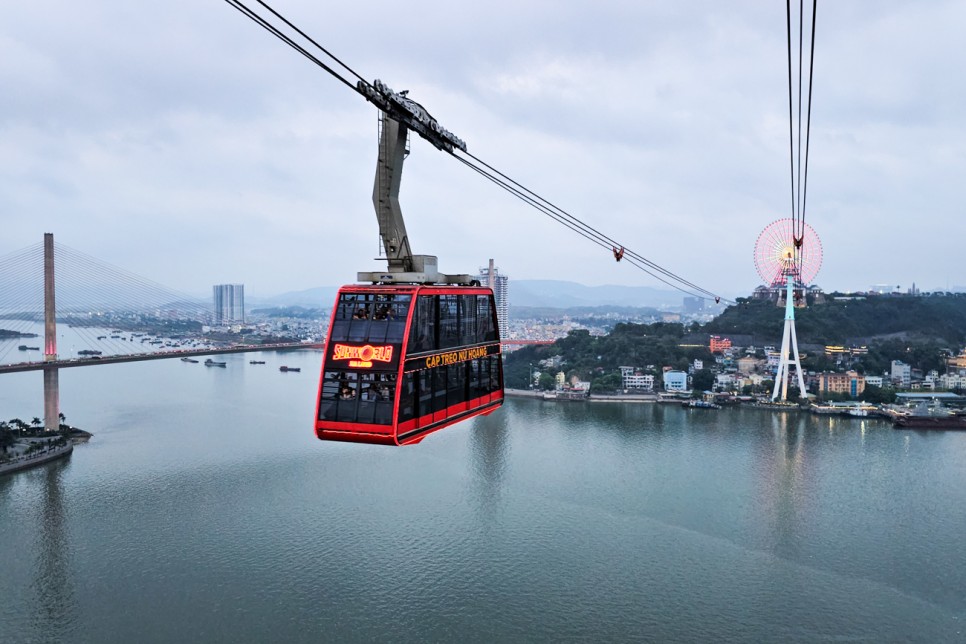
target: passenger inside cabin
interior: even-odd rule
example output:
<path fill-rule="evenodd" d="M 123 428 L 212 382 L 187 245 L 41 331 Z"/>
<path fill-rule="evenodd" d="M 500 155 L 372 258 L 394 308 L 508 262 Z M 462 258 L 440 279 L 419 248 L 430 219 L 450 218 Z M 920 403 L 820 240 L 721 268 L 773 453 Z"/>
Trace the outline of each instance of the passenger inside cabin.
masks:
<path fill-rule="evenodd" d="M 374 317 L 375 320 L 394 320 L 396 317 L 395 310 L 392 306 L 387 304 L 380 307 L 377 311 Z"/>
<path fill-rule="evenodd" d="M 368 306 L 359 306 L 356 310 L 353 315 L 353 319 L 368 319 Z"/>

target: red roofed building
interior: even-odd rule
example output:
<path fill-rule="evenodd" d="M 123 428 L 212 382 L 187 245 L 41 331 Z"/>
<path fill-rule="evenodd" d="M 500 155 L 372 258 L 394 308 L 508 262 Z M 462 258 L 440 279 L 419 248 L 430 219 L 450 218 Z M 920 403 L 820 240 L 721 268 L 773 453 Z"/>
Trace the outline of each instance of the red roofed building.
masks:
<path fill-rule="evenodd" d="M 732 341 L 728 338 L 723 338 L 713 334 L 710 338 L 709 348 L 711 353 L 720 353 L 732 347 Z"/>

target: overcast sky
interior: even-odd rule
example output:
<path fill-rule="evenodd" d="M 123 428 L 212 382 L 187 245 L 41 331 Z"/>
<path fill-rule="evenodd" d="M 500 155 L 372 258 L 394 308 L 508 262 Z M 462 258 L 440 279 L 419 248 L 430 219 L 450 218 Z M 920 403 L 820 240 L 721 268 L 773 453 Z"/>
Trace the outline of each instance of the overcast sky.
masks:
<path fill-rule="evenodd" d="M 240 282 L 255 296 L 354 281 L 357 270 L 378 270 L 376 223 L 371 201 L 376 152 L 376 108 L 219 0 L 54 2 L 7 3 L 0 29 L 0 256 L 38 242 L 51 231 L 59 242 L 181 291 L 208 294 L 213 283 Z M 367 79 L 379 78 L 421 103 L 478 156 L 637 252 L 710 290 L 731 296 L 747 294 L 759 283 L 752 252 L 760 230 L 790 213 L 785 3 L 778 0 L 666 2 L 319 2 L 275 0 L 272 5 Z M 962 42 L 966 5 L 962 0 L 858 1 L 819 2 L 806 219 L 821 237 L 825 258 L 816 282 L 828 290 L 865 289 L 876 283 L 931 289 L 966 284 L 963 182 L 966 177 L 966 62 Z M 511 279 L 565 279 L 583 283 L 664 286 L 492 185 L 416 137 L 403 176 L 401 200 L 414 252 L 438 255 L 442 272 L 474 272 L 491 257 Z"/>

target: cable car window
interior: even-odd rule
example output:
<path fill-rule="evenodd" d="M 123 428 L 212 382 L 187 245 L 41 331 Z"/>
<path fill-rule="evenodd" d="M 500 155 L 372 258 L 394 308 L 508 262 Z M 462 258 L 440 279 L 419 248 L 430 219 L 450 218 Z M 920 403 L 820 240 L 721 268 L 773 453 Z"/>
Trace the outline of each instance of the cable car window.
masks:
<path fill-rule="evenodd" d="M 335 420 L 340 386 L 337 372 L 326 372 L 323 379 L 319 410 L 319 420 Z"/>
<path fill-rule="evenodd" d="M 356 308 L 356 294 L 352 293 L 342 293 L 339 300 L 335 315 L 335 320 L 350 320 Z"/>
<path fill-rule="evenodd" d="M 480 391 L 480 395 L 484 395 L 490 393 L 490 360 L 488 356 L 480 360 L 480 385 L 479 383 Z"/>
<path fill-rule="evenodd" d="M 357 391 L 357 374 L 353 372 L 337 371 L 328 371 L 324 374 L 319 410 L 319 420 L 355 421 L 356 415 Z"/>
<path fill-rule="evenodd" d="M 416 308 L 412 322 L 409 349 L 409 353 L 418 353 L 432 350 L 436 348 L 436 308 L 433 296 L 419 296 L 416 301 Z"/>
<path fill-rule="evenodd" d="M 479 377 L 479 360 L 474 359 L 468 362 L 468 384 L 469 398 L 476 398 L 480 396 L 479 385 L 480 380 Z"/>
<path fill-rule="evenodd" d="M 459 296 L 455 295 L 438 295 L 439 308 L 438 312 L 439 336 L 438 349 L 446 349 L 459 346 L 459 331 L 458 300 Z"/>
<path fill-rule="evenodd" d="M 448 367 L 444 365 L 429 370 L 433 375 L 432 381 L 433 399 L 433 403 L 432 411 L 436 412 L 445 410 L 447 406 L 447 390 L 448 386 L 447 375 Z"/>
<path fill-rule="evenodd" d="M 461 362 L 448 367 L 448 405 L 452 405 L 460 403 L 466 402 L 467 398 L 466 389 L 466 376 L 467 362 Z"/>
<path fill-rule="evenodd" d="M 361 373 L 359 378 L 358 399 L 359 397 L 358 407 L 357 422 L 370 424 L 374 422 L 376 397 L 375 390 L 375 373 Z"/>
<path fill-rule="evenodd" d="M 459 295 L 460 311 L 460 345 L 467 345 L 475 344 L 480 341 L 478 337 L 477 330 L 476 296 L 472 295 Z"/>
<path fill-rule="evenodd" d="M 356 294 L 350 293 L 342 293 L 339 298 L 335 313 L 331 323 L 331 339 L 343 341 L 348 338 L 349 324 L 356 306 Z"/>
<path fill-rule="evenodd" d="M 426 415 L 433 411 L 432 405 L 433 389 L 433 370 L 427 369 L 416 373 L 418 377 L 417 384 L 417 389 L 418 403 L 416 413 L 417 417 Z"/>
<path fill-rule="evenodd" d="M 390 343 L 397 344 L 401 343 L 404 335 L 411 299 L 410 295 L 385 294 L 377 293 L 372 304 L 372 319 L 369 333 L 368 342 L 375 343 Z"/>
<path fill-rule="evenodd" d="M 400 391 L 399 414 L 399 422 L 412 420 L 415 416 L 415 373 L 404 373 Z"/>
<path fill-rule="evenodd" d="M 491 297 L 484 295 L 477 295 L 477 324 L 478 334 L 480 341 L 487 342 L 491 342 L 496 340 L 496 331 L 494 327 L 494 321 L 493 310 L 491 306 Z"/>
<path fill-rule="evenodd" d="M 490 392 L 502 391 L 502 381 L 501 356 L 497 355 L 493 355 L 488 357 L 490 373 Z"/>
<path fill-rule="evenodd" d="M 366 342 L 369 334 L 370 320 L 372 313 L 374 303 L 372 294 L 356 294 L 355 299 L 355 305 L 349 321 L 349 329 L 346 340 L 353 342 Z"/>

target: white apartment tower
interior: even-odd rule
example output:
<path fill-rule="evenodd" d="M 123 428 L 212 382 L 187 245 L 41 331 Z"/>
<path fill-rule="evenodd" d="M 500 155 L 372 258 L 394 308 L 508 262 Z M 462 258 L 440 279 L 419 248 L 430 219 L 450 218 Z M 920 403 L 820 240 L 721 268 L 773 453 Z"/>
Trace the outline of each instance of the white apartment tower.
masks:
<path fill-rule="evenodd" d="M 234 323 L 245 323 L 244 294 L 244 284 L 222 284 L 213 286 L 214 314 L 214 325 L 226 325 Z"/>
<path fill-rule="evenodd" d="M 487 286 L 493 290 L 495 298 L 495 305 L 497 313 L 498 326 L 501 339 L 508 339 L 508 277 L 499 273 L 499 269 L 495 267 L 493 259 L 490 259 L 488 267 L 481 268 L 479 276 L 477 278 L 482 286 Z"/>

